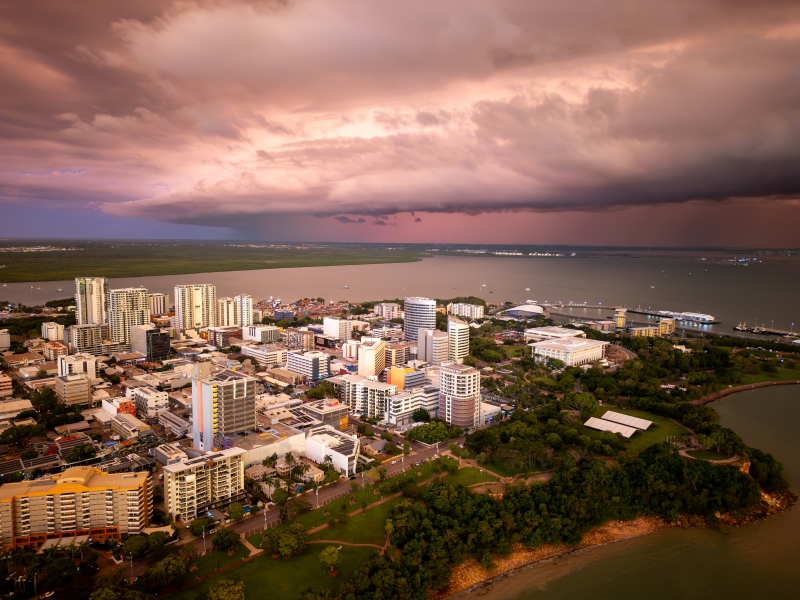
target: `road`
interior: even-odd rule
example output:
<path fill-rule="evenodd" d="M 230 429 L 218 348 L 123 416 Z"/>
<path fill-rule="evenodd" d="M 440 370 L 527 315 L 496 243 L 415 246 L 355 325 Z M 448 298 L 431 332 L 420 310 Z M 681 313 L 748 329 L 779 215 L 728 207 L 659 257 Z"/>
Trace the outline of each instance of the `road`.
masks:
<path fill-rule="evenodd" d="M 272 527 L 280 522 L 279 508 L 273 508 L 238 522 L 226 523 L 227 527 L 247 537 L 263 530 L 265 525 Z M 410 468 L 411 464 L 432 458 L 437 452 L 437 447 L 429 447 L 419 443 L 411 444 L 411 456 L 396 458 L 396 464 L 384 463 L 381 467 L 387 469 L 387 477 L 395 476 Z M 328 504 L 339 498 L 349 495 L 351 491 L 349 479 L 342 479 L 337 483 L 318 489 L 319 494 L 310 492 L 302 495 L 316 507 Z M 201 555 L 206 550 L 211 551 L 211 536 L 207 534 L 205 541 L 200 537 L 192 536 L 187 530 L 183 530 L 185 536 L 178 544 L 193 543 Z M 133 576 L 139 576 L 143 574 L 147 565 L 145 558 L 133 562 Z M 464 436 L 439 445 L 443 451 L 449 443 L 463 444 L 465 440 Z M 362 485 L 367 482 L 362 473 L 357 476 L 356 481 Z M 395 436 L 399 442 L 400 448 L 405 439 Z M 371 426 L 377 432 L 379 428 Z"/>

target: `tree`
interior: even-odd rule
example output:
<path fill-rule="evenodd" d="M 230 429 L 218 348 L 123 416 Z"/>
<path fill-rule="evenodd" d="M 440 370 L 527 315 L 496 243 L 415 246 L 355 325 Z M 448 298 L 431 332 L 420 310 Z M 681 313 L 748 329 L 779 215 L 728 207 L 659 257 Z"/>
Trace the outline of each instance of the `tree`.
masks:
<path fill-rule="evenodd" d="M 412 413 L 412 419 L 417 422 L 429 422 L 431 418 L 429 413 L 426 409 L 420 408 Z"/>
<path fill-rule="evenodd" d="M 83 461 L 94 457 L 97 453 L 96 448 L 91 444 L 88 443 L 84 444 L 80 444 L 73 447 L 68 454 L 65 459 L 67 463 L 71 463 Z"/>
<path fill-rule="evenodd" d="M 324 484 L 328 484 L 333 483 L 339 480 L 340 475 L 335 468 L 331 468 L 326 471 L 324 478 Z"/>
<path fill-rule="evenodd" d="M 279 534 L 279 551 L 282 556 L 288 557 L 298 548 L 298 542 L 295 535 L 290 530 Z"/>
<path fill-rule="evenodd" d="M 295 537 L 297 544 L 296 552 L 301 552 L 305 550 L 307 546 L 308 538 L 308 533 L 306 527 L 301 523 L 294 522 L 290 527 L 289 530 Z"/>
<path fill-rule="evenodd" d="M 190 522 L 188 527 L 191 533 L 196 536 L 200 536 L 204 532 L 210 530 L 214 524 L 214 520 L 209 517 L 197 517 Z"/>
<path fill-rule="evenodd" d="M 171 538 L 171 536 L 165 532 L 161 531 L 157 531 L 150 534 L 147 538 L 148 550 L 151 551 L 158 550 L 169 542 Z"/>
<path fill-rule="evenodd" d="M 403 445 L 403 454 L 406 455 L 406 456 L 410 454 L 410 443 L 407 441 L 405 441 Z"/>
<path fill-rule="evenodd" d="M 220 550 L 227 550 L 238 546 L 240 539 L 239 534 L 233 530 L 222 526 L 213 536 L 212 541 L 214 547 Z"/>
<path fill-rule="evenodd" d="M 286 490 L 282 488 L 277 488 L 279 489 L 274 490 L 272 494 L 272 501 L 279 505 L 283 505 L 289 498 L 289 494 Z"/>
<path fill-rule="evenodd" d="M 39 424 L 36 425 L 23 425 L 15 426 L 5 429 L 0 436 L 0 444 L 15 445 L 21 449 L 27 445 L 31 438 L 46 436 L 46 426 Z"/>
<path fill-rule="evenodd" d="M 328 567 L 328 573 L 332 575 L 336 572 L 334 568 L 339 562 L 339 552 L 337 548 L 333 546 L 328 546 L 320 552 L 319 558 L 320 562 Z"/>
<path fill-rule="evenodd" d="M 245 600 L 245 595 L 244 593 L 245 585 L 242 581 L 220 580 L 212 585 L 207 596 L 208 600 Z"/>
<path fill-rule="evenodd" d="M 279 554 L 280 550 L 280 532 L 274 528 L 264 531 L 261 542 L 261 548 L 266 552 L 273 555 Z"/>
<path fill-rule="evenodd" d="M 148 541 L 146 536 L 140 535 L 128 537 L 123 544 L 123 552 L 125 556 L 131 556 L 135 559 L 139 558 L 145 554 L 148 550 Z"/>
<path fill-rule="evenodd" d="M 586 392 L 581 392 L 577 393 L 569 393 L 565 395 L 565 406 L 570 409 L 577 411 L 581 417 L 587 417 L 593 415 L 599 409 L 599 405 L 596 399 L 590 394 Z"/>
<path fill-rule="evenodd" d="M 169 554 L 160 561 L 150 567 L 145 573 L 146 579 L 159 586 L 167 585 L 186 576 L 187 570 L 187 564 L 183 557 L 178 554 Z"/>
<path fill-rule="evenodd" d="M 244 510 L 242 504 L 239 502 L 233 502 L 229 507 L 227 512 L 229 517 L 230 518 L 235 521 L 241 521 L 244 517 Z"/>
<path fill-rule="evenodd" d="M 187 544 L 182 544 L 179 548 L 178 554 L 185 560 L 187 564 L 191 564 L 192 562 L 198 558 L 199 554 L 197 549 L 194 544 L 190 543 L 185 543 Z"/>

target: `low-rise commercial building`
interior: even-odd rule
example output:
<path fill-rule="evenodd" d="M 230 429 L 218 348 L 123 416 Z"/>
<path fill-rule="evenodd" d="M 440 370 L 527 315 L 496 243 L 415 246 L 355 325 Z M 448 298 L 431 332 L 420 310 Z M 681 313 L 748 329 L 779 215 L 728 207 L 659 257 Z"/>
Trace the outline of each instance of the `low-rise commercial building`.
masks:
<path fill-rule="evenodd" d="M 302 412 L 324 425 L 328 425 L 338 430 L 344 430 L 348 425 L 349 406 L 341 402 L 337 399 L 325 399 L 306 403 L 299 406 L 294 409 Z"/>
<path fill-rule="evenodd" d="M 241 353 L 246 356 L 253 358 L 259 364 L 268 368 L 282 367 L 286 365 L 288 353 L 286 349 L 276 346 L 247 345 L 241 347 Z"/>
<path fill-rule="evenodd" d="M 159 391 L 151 386 L 133 388 L 130 393 L 131 398 L 135 404 L 137 409 L 137 415 L 143 419 L 157 419 L 160 413 L 168 410 L 169 406 L 169 397 L 167 392 Z"/>
<path fill-rule="evenodd" d="M 554 326 L 549 327 L 541 327 L 526 329 L 524 333 L 526 344 L 532 341 L 536 342 L 550 340 L 555 340 L 578 337 L 585 338 L 586 332 L 576 329 L 571 329 Z"/>
<path fill-rule="evenodd" d="M 288 370 L 305 376 L 310 380 L 314 381 L 325 378 L 330 376 L 330 364 L 332 360 L 331 355 L 316 351 L 309 351 L 305 352 L 288 352 L 286 365 Z"/>
<path fill-rule="evenodd" d="M 286 328 L 286 344 L 289 349 L 296 349 L 308 351 L 313 350 L 315 346 L 315 336 L 313 332 L 304 327 L 300 328 Z"/>
<path fill-rule="evenodd" d="M 89 536 L 95 541 L 121 540 L 122 536 L 139 534 L 148 526 L 153 510 L 150 474 L 146 472 L 109 474 L 88 466 L 70 468 L 48 479 L 39 479 L 16 483 L 8 483 L 0 487 L 0 539 L 3 547 L 36 549 L 50 539 L 79 536 Z"/>
<path fill-rule="evenodd" d="M 89 404 L 91 400 L 91 389 L 86 374 L 77 374 L 60 376 L 55 378 L 55 393 L 61 403 L 68 405 L 80 405 Z"/>
<path fill-rule="evenodd" d="M 42 355 L 49 361 L 56 361 L 59 357 L 67 355 L 69 351 L 68 347 L 57 341 L 52 342 L 48 342 L 43 345 L 41 349 Z"/>
<path fill-rule="evenodd" d="M 191 431 L 191 424 L 184 419 L 167 410 L 159 413 L 158 419 L 159 423 L 168 431 L 178 438 L 185 436 Z"/>
<path fill-rule="evenodd" d="M 629 327 L 627 331 L 631 337 L 660 337 L 660 327 L 656 325 L 657 326 L 649 326 Z"/>
<path fill-rule="evenodd" d="M 131 414 L 119 413 L 113 417 L 111 424 L 111 429 L 114 434 L 118 435 L 124 440 L 130 440 L 151 433 L 151 427 Z"/>
<path fill-rule="evenodd" d="M 13 395 L 13 383 L 11 377 L 4 373 L 0 373 L 0 398 L 9 396 Z"/>
<path fill-rule="evenodd" d="M 308 458 L 318 464 L 323 464 L 326 456 L 330 456 L 334 467 L 343 475 L 347 476 L 355 473 L 357 460 L 360 448 L 360 442 L 356 437 L 346 434 L 326 425 L 322 425 L 310 429 L 306 438 L 306 449 L 305 453 Z"/>
<path fill-rule="evenodd" d="M 448 316 L 449 315 L 459 316 L 471 319 L 480 319 L 484 317 L 484 306 L 480 305 L 475 305 L 463 303 L 451 303 L 446 306 Z"/>
<path fill-rule="evenodd" d="M 245 341 L 253 341 L 262 344 L 269 344 L 279 342 L 281 339 L 280 329 L 278 327 L 270 325 L 250 325 L 242 328 L 242 339 Z"/>
<path fill-rule="evenodd" d="M 577 366 L 598 361 L 604 358 L 605 348 L 609 342 L 578 338 L 565 338 L 567 339 L 545 341 L 532 344 L 532 352 L 535 359 L 543 362 L 549 359 L 556 359 L 564 362 L 565 366 Z"/>
<path fill-rule="evenodd" d="M 245 450 L 236 447 L 216 452 L 203 454 L 199 457 L 176 463 L 166 465 L 163 469 L 164 481 L 164 496 L 167 513 L 174 519 L 180 519 L 187 523 L 211 509 L 217 509 L 227 506 L 236 501 L 244 500 L 246 496 L 244 485 L 244 460 Z"/>
<path fill-rule="evenodd" d="M 182 462 L 188 460 L 189 457 L 182 447 L 177 444 L 162 444 L 157 447 L 153 451 L 156 461 L 164 466 Z"/>
<path fill-rule="evenodd" d="M 208 343 L 219 348 L 228 348 L 231 344 L 231 339 L 241 339 L 239 337 L 242 333 L 242 328 L 238 326 L 227 326 L 223 327 L 210 327 L 207 329 Z"/>

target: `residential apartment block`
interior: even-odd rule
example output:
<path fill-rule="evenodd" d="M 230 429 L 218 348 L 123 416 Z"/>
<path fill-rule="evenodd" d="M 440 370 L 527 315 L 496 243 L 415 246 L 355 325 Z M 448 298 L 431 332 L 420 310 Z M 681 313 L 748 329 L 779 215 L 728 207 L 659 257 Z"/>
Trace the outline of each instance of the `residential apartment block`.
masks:
<path fill-rule="evenodd" d="M 174 289 L 176 326 L 180 329 L 197 329 L 217 325 L 217 313 L 216 286 L 201 283 L 199 285 L 177 285 Z"/>
<path fill-rule="evenodd" d="M 257 379 L 229 369 L 225 369 L 204 379 L 196 379 L 192 380 L 193 405 L 193 418 L 194 448 L 208 451 L 225 446 L 224 437 L 233 435 L 255 429 L 256 423 L 255 401 Z"/>
<path fill-rule="evenodd" d="M 180 518 L 183 522 L 188 522 L 211 509 L 227 506 L 233 502 L 243 500 L 246 495 L 244 488 L 244 460 L 245 450 L 235 447 L 217 452 L 205 453 L 199 457 L 176 463 L 165 465 L 163 469 L 164 479 L 164 495 L 167 512 L 174 519 Z"/>
<path fill-rule="evenodd" d="M 7 483 L 0 487 L 0 537 L 3 547 L 36 549 L 49 539 L 82 535 L 90 536 L 94 541 L 121 540 L 122 535 L 135 535 L 141 533 L 149 524 L 153 509 L 151 480 L 148 472 L 110 474 L 88 466 L 70 468 L 48 479 L 40 479 L 14 483 Z"/>
<path fill-rule="evenodd" d="M 441 365 L 440 374 L 438 417 L 453 425 L 463 428 L 472 428 L 477 426 L 479 421 L 481 400 L 480 385 L 480 373 L 475 368 L 464 365 L 454 364 Z"/>

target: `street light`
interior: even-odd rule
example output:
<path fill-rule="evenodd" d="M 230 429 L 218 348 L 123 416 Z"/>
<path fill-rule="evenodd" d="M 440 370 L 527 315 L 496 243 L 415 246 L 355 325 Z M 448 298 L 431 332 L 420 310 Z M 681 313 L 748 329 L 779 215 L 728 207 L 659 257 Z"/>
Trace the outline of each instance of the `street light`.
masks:
<path fill-rule="evenodd" d="M 206 533 L 204 529 L 202 533 L 202 534 L 204 549 L 204 555 L 206 552 L 206 548 L 205 535 Z M 266 517 L 266 514 L 265 515 Z"/>

